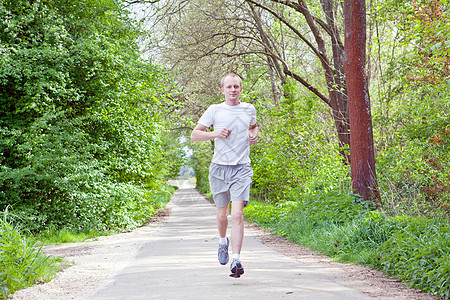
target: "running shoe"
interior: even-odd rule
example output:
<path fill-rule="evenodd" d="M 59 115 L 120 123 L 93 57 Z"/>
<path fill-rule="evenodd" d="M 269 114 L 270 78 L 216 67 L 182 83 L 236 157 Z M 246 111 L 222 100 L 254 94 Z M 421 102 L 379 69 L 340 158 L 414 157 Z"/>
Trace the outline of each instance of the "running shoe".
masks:
<path fill-rule="evenodd" d="M 227 237 L 227 243 L 228 244 L 224 245 L 219 244 L 218 253 L 218 259 L 220 263 L 220 264 L 225 265 L 227 264 L 229 260 L 228 247 L 229 243 L 229 239 Z"/>
<path fill-rule="evenodd" d="M 229 275 L 230 277 L 239 278 L 243 273 L 244 275 L 244 270 L 242 265 L 240 261 L 237 259 L 233 259 L 231 263 L 230 268 L 231 274 Z"/>

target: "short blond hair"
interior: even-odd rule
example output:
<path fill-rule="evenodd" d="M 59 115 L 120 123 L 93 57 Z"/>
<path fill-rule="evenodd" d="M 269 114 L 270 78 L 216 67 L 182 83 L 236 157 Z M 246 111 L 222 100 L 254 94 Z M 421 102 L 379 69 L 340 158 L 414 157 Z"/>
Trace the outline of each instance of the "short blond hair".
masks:
<path fill-rule="evenodd" d="M 220 83 L 220 87 L 223 88 L 225 78 L 229 77 L 238 78 L 240 83 L 241 88 L 242 86 L 242 78 L 238 75 L 234 73 L 229 73 L 225 74 L 222 78 Z"/>

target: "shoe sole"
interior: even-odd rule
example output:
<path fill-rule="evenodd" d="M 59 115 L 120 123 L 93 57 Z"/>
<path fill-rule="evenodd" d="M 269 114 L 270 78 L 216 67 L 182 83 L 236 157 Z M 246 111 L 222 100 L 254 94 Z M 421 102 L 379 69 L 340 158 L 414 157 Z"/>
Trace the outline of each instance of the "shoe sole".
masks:
<path fill-rule="evenodd" d="M 244 274 L 244 270 L 241 265 L 240 267 L 238 266 L 236 266 L 231 269 L 231 274 L 228 276 L 235 278 L 240 278 L 240 276 Z"/>

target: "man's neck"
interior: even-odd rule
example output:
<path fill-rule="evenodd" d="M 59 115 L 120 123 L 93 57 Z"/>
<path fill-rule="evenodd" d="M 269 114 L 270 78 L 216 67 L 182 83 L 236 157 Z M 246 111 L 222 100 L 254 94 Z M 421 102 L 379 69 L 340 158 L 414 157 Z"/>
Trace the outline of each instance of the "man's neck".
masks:
<path fill-rule="evenodd" d="M 232 100 L 225 100 L 225 104 L 231 106 L 236 106 L 240 104 L 240 101 L 238 100 L 234 100 L 236 101 Z"/>

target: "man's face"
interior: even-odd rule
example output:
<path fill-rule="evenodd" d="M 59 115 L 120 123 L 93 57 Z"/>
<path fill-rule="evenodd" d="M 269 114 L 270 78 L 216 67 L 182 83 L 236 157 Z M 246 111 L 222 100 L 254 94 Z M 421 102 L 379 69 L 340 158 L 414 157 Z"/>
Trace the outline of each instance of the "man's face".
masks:
<path fill-rule="evenodd" d="M 235 105 L 239 104 L 239 97 L 242 90 L 240 78 L 228 76 L 224 79 L 223 83 L 223 87 L 221 89 L 222 94 L 225 96 L 225 100 L 227 104 Z"/>

